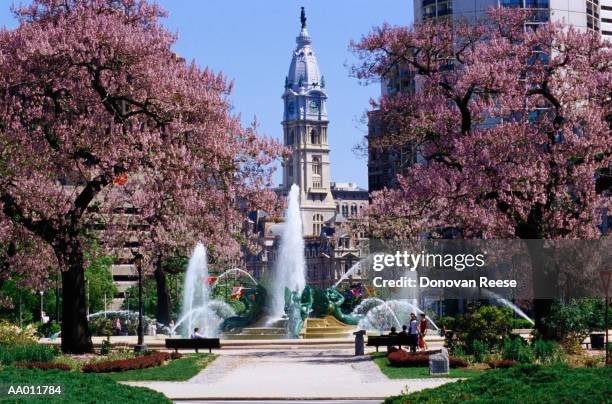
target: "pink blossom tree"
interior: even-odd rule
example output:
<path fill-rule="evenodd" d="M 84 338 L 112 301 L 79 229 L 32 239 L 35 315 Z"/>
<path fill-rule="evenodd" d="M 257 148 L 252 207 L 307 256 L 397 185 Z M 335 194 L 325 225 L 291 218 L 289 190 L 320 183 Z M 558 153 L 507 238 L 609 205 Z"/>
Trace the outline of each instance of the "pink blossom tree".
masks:
<path fill-rule="evenodd" d="M 462 238 L 580 239 L 601 239 L 602 214 L 611 206 L 610 168 L 612 161 L 612 46 L 597 35 L 554 24 L 543 25 L 537 30 L 524 28 L 529 16 L 523 12 L 501 8 L 490 10 L 488 20 L 473 24 L 443 20 L 422 22 L 413 28 L 381 26 L 351 46 L 361 60 L 354 73 L 361 79 L 379 78 L 399 67 L 415 78 L 415 91 L 383 97 L 374 104 L 386 133 L 380 140 L 373 139 L 369 147 L 413 148 L 418 160 L 398 178 L 399 187 L 374 193 L 366 222 L 374 236 L 409 238 L 428 233 L 439 236 L 444 229 L 452 229 Z M 550 301 L 535 301 L 536 321 L 548 312 Z M 534 278 L 534 288 L 551 280 L 549 274 Z"/>
<path fill-rule="evenodd" d="M 232 115 L 228 97 L 231 87 L 223 76 L 187 63 L 170 49 L 176 39 L 159 22 L 165 14 L 159 7 L 144 0 L 34 0 L 30 5 L 15 9 L 20 22 L 17 29 L 0 31 L 0 202 L 4 216 L 11 224 L 27 231 L 51 248 L 62 271 L 63 300 L 62 347 L 64 352 L 80 353 L 91 351 L 91 339 L 87 328 L 83 241 L 93 232 L 106 227 L 111 220 L 107 212 L 123 208 L 115 190 L 134 178 L 136 205 L 146 211 L 145 218 L 151 215 L 168 194 L 190 213 L 201 209 L 200 219 L 217 230 L 216 222 L 229 223 L 236 218 L 233 202 L 243 197 L 254 204 L 262 202 L 266 194 L 258 191 L 269 183 L 269 164 L 279 150 L 276 145 L 241 127 L 238 117 Z M 228 245 L 234 242 L 229 233 L 218 231 L 218 245 Z M 193 235 L 207 241 L 201 226 Z"/>

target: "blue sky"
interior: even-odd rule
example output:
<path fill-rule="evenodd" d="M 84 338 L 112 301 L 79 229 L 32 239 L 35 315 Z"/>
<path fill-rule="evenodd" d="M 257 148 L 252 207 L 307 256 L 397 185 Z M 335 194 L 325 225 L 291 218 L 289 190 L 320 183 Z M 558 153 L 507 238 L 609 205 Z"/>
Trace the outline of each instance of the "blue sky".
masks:
<path fill-rule="evenodd" d="M 330 117 L 329 136 L 331 151 L 331 181 L 354 181 L 367 189 L 367 160 L 352 153 L 352 147 L 360 142 L 367 128 L 362 119 L 370 98 L 380 96 L 380 87 L 377 83 L 365 87 L 349 75 L 348 66 L 355 60 L 346 47 L 351 39 L 358 39 L 373 27 L 385 22 L 400 25 L 412 23 L 412 0 L 158 0 L 170 14 L 164 25 L 180 36 L 174 49 L 186 59 L 195 59 L 199 65 L 209 67 L 224 74 L 236 82 L 232 100 L 236 112 L 241 113 L 244 123 L 250 123 L 255 115 L 260 125 L 260 132 L 281 139 L 282 108 L 281 95 L 299 28 L 299 6 L 305 6 L 308 20 L 308 27 L 322 72 L 325 76 L 329 98 L 328 109 Z M 0 9 L 0 26 L 14 27 L 16 23 L 9 10 L 10 1 L 3 0 Z M 277 174 L 276 183 L 281 180 Z"/>

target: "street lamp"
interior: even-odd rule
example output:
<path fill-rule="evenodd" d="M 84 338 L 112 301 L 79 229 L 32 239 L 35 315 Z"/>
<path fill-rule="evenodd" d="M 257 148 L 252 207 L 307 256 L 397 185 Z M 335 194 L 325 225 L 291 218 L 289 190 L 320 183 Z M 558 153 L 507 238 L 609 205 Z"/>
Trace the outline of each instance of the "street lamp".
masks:
<path fill-rule="evenodd" d="M 605 309 L 605 341 L 606 365 L 612 365 L 612 362 L 610 356 L 610 350 L 608 332 L 609 334 L 609 310 L 608 308 L 610 304 L 609 299 L 609 292 L 612 276 L 612 270 L 602 270 L 599 272 L 603 291 L 604 290 L 605 299 L 604 303 Z"/>
<path fill-rule="evenodd" d="M 41 323 L 44 323 L 44 290 L 40 290 L 42 291 L 39 291 L 40 297 L 40 311 Z"/>
<path fill-rule="evenodd" d="M 138 253 L 135 257 L 134 261 L 137 268 L 138 274 L 138 296 L 139 312 L 137 333 L 138 335 L 138 341 L 134 348 L 134 352 L 142 352 L 148 349 L 144 343 L 144 332 L 143 315 L 144 307 L 143 309 L 142 288 L 142 272 L 143 258 L 142 254 Z"/>

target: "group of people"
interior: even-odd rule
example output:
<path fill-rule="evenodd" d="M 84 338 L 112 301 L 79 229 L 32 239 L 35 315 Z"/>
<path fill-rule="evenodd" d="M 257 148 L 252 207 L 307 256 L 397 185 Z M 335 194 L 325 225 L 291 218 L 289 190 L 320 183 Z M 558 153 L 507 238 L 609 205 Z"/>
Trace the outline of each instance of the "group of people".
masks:
<path fill-rule="evenodd" d="M 402 330 L 398 333 L 395 327 L 392 327 L 389 336 L 408 336 L 408 346 L 411 352 L 415 352 L 419 349 L 427 349 L 427 345 L 425 341 L 425 335 L 427 334 L 428 326 L 428 321 L 424 312 L 420 316 L 421 318 L 419 322 L 415 313 L 410 313 L 409 326 L 403 325 Z"/>

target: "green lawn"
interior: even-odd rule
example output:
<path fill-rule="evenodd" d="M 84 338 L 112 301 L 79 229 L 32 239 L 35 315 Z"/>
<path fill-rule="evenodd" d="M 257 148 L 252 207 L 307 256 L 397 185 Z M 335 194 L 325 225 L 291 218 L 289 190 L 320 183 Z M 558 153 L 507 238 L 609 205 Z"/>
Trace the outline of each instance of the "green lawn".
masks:
<path fill-rule="evenodd" d="M 429 389 L 407 395 L 391 397 L 385 400 L 385 404 L 426 403 L 436 404 L 451 403 L 517 403 L 538 404 L 569 403 L 573 404 L 592 403 L 612 403 L 612 367 L 594 368 L 544 367 L 537 365 L 521 365 L 506 369 L 489 370 L 482 373 L 477 377 L 444 385 L 434 389 Z"/>
<path fill-rule="evenodd" d="M 216 354 L 191 354 L 185 355 L 179 359 L 173 360 L 162 366 L 154 368 L 132 370 L 121 372 L 111 373 L 105 374 L 116 381 L 182 381 L 190 379 L 202 370 L 216 358 Z"/>
<path fill-rule="evenodd" d="M 466 369 L 464 368 L 450 369 L 450 375 L 435 375 L 433 376 L 429 375 L 429 371 L 428 367 L 394 367 L 390 366 L 385 353 L 376 353 L 372 355 L 375 362 L 386 376 L 392 379 L 403 379 L 426 378 L 438 378 L 442 377 L 457 378 L 470 378 L 482 374 L 482 370 Z"/>
<path fill-rule="evenodd" d="M 15 367 L 5 367 L 0 370 L 0 403 L 26 403 L 30 402 L 59 403 L 74 403 L 117 404 L 172 403 L 162 394 L 145 388 L 128 386 L 118 383 L 106 376 L 98 374 L 85 374 L 77 372 L 31 369 Z M 7 396 L 8 386 L 30 386 L 35 385 L 61 386 L 61 395 L 29 396 Z"/>

